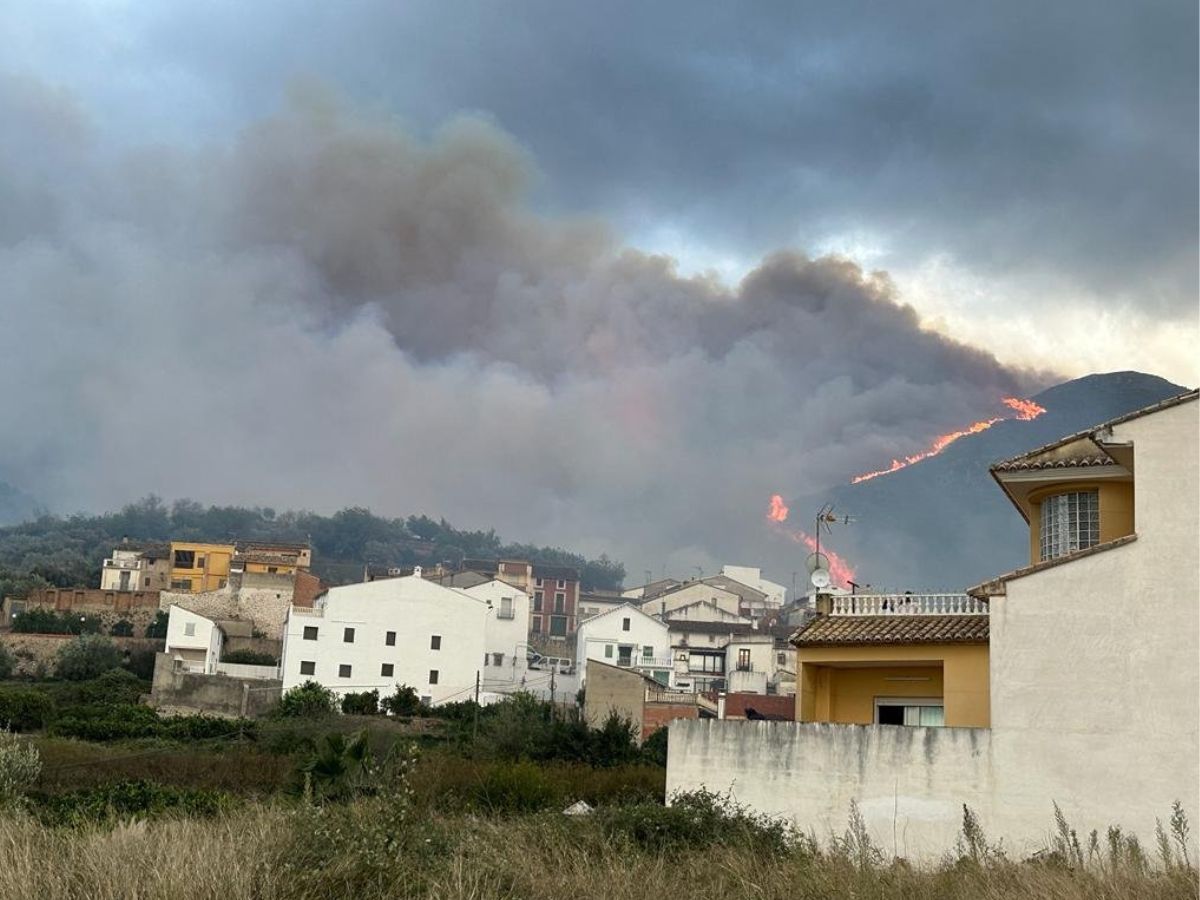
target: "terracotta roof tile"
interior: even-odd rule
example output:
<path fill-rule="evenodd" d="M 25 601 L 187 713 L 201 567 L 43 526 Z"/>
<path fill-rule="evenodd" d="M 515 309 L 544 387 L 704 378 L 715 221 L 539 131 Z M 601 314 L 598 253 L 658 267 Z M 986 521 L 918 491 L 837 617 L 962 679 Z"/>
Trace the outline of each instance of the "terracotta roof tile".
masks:
<path fill-rule="evenodd" d="M 992 467 L 992 471 L 1012 471 L 1035 470 L 1112 465 L 1113 459 L 1105 454 L 1038 461 L 1019 458 L 996 464 Z"/>
<path fill-rule="evenodd" d="M 791 642 L 799 647 L 810 646 L 857 644 L 947 643 L 983 643 L 989 640 L 989 619 L 987 615 L 932 615 L 834 616 L 820 615 L 796 633 Z"/>

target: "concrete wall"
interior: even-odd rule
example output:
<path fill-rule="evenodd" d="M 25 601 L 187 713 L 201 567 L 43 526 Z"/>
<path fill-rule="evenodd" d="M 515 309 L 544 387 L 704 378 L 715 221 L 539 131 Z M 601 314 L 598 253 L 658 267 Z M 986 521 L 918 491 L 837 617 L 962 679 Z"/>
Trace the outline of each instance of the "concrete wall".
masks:
<path fill-rule="evenodd" d="M 594 729 L 600 727 L 613 712 L 633 723 L 640 740 L 643 730 L 643 714 L 647 684 L 646 679 L 638 673 L 597 662 L 592 666 L 586 691 L 583 714 L 585 722 Z"/>
<path fill-rule="evenodd" d="M 281 694 L 281 682 L 277 680 L 245 679 L 223 675 L 190 673 L 179 671 L 171 654 L 161 653 L 157 655 L 150 704 L 161 711 L 170 714 L 204 713 L 235 717 L 264 715 L 278 704 Z"/>

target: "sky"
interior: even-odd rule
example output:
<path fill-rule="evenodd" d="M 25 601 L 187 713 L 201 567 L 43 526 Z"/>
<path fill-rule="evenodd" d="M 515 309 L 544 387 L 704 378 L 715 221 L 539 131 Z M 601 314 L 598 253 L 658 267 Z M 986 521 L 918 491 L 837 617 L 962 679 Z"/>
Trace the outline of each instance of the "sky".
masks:
<path fill-rule="evenodd" d="M 357 503 L 391 515 L 422 511 L 462 525 L 623 559 L 631 572 L 708 568 L 754 558 L 792 569 L 762 526 L 766 496 L 808 493 L 927 445 L 930 437 L 1002 411 L 1001 399 L 1091 372 L 1136 369 L 1197 385 L 1197 10 L 1191 3 L 767 3 L 736 5 L 523 2 L 153 3 L 49 0 L 0 8 L 0 377 L 17 386 L 3 396 L 0 476 L 58 511 L 108 508 L 153 491 L 164 496 L 330 510 Z"/>

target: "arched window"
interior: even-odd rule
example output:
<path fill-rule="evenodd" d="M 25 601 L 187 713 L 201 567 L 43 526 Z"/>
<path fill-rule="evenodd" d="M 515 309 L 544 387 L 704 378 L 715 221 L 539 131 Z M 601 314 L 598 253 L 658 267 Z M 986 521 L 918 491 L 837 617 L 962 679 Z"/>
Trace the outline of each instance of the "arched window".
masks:
<path fill-rule="evenodd" d="M 1098 490 L 1083 491 L 1057 494 L 1045 498 L 1041 504 L 1040 529 L 1040 559 L 1045 561 L 1099 544 L 1099 515 Z"/>

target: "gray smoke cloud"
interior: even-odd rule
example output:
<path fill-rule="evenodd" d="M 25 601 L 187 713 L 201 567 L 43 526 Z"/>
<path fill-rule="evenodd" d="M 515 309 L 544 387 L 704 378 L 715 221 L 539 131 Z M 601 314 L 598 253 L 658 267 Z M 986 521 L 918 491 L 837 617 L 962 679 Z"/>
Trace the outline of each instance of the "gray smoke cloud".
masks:
<path fill-rule="evenodd" d="M 61 511 L 110 508 L 150 492 L 200 500 L 329 510 L 360 503 L 387 515 L 427 512 L 466 527 L 495 527 L 505 535 L 621 558 L 636 578 L 644 568 L 685 573 L 725 561 L 763 562 L 783 575 L 796 551 L 763 527 L 767 497 L 811 492 L 922 446 L 931 435 L 997 412 L 1001 396 L 1031 392 L 1047 377 L 1004 367 L 988 354 L 925 330 L 882 273 L 865 272 L 846 260 L 788 251 L 766 257 L 739 285 L 677 274 L 671 260 L 626 247 L 601 221 L 534 214 L 527 203 L 536 165 L 509 136 L 480 118 L 455 118 L 425 142 L 385 117 L 363 114 L 310 90 L 225 144 L 200 149 L 156 145 L 116 155 L 92 139 L 86 116 L 71 98 L 34 81 L 0 80 L 0 119 L 14 123 L 0 138 L 0 282 L 2 289 L 0 476 Z"/>

